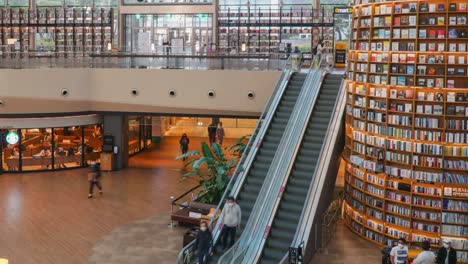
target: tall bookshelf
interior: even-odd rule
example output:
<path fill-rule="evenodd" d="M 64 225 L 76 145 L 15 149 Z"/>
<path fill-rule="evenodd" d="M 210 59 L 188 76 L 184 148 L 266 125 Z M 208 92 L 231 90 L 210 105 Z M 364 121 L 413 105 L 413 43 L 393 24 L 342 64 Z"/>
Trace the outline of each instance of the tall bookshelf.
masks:
<path fill-rule="evenodd" d="M 326 51 L 331 53 L 333 50 L 333 13 L 324 13 L 323 9 L 314 9 L 306 7 L 288 7 L 272 8 L 271 6 L 241 7 L 231 7 L 224 7 L 218 12 L 219 42 L 219 48 L 221 52 L 231 52 L 234 50 L 247 53 L 275 53 L 282 52 L 284 48 L 281 44 L 291 36 L 297 36 L 301 39 L 310 40 L 311 48 L 315 46 L 320 37 L 324 37 Z M 241 50 L 244 45 L 245 51 Z"/>
<path fill-rule="evenodd" d="M 39 47 L 35 47 L 34 40 L 36 33 L 49 33 L 53 36 L 56 56 L 62 54 L 65 56 L 70 53 L 80 54 L 80 55 L 93 52 L 103 52 L 107 50 L 107 45 L 113 41 L 113 19 L 114 12 L 112 8 L 50 8 L 24 9 L 2 8 L 0 11 L 0 43 L 1 51 L 6 54 L 14 50 L 24 52 L 37 51 Z M 7 39 L 16 39 L 19 44 L 19 50 L 13 47 L 7 46 Z"/>
<path fill-rule="evenodd" d="M 378 244 L 390 246 L 394 245 L 399 237 L 406 237 L 412 247 L 419 247 L 421 241 L 429 241 L 435 249 L 442 239 L 449 239 L 457 250 L 459 263 L 468 263 L 468 53 L 467 20 L 468 14 L 466 1 L 416 1 L 372 2 L 358 0 L 355 5 L 351 28 L 351 47 L 348 58 L 347 100 L 346 115 L 346 146 L 343 155 L 346 162 L 346 193 L 345 216 L 347 225 L 357 234 Z"/>

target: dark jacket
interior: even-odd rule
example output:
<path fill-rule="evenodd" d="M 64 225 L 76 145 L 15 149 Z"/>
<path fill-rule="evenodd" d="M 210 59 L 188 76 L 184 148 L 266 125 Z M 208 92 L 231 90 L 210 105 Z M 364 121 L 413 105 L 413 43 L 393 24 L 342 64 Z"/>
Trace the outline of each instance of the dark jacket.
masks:
<path fill-rule="evenodd" d="M 94 173 L 96 173 L 96 174 L 95 178 L 98 179 L 101 175 L 101 171 L 100 166 L 97 162 L 95 165 L 91 165 L 90 167 L 90 171 Z"/>
<path fill-rule="evenodd" d="M 195 242 L 195 247 L 194 245 L 195 250 L 197 250 L 201 252 L 204 252 L 209 251 L 212 245 L 212 236 L 211 231 L 207 230 L 203 232 L 203 231 L 200 230 L 197 235 Z"/>
<path fill-rule="evenodd" d="M 437 264 L 445 264 L 445 262 L 447 255 L 447 250 L 445 247 L 441 247 L 438 251 L 436 260 Z M 450 247 L 449 256 L 449 264 L 456 264 L 457 262 L 457 254 L 455 249 L 451 248 Z"/>
<path fill-rule="evenodd" d="M 208 126 L 208 131 L 209 135 L 212 135 L 216 133 L 217 127 L 215 125 L 211 124 Z"/>
<path fill-rule="evenodd" d="M 179 141 L 179 143 L 181 146 L 188 147 L 188 145 L 190 142 L 189 138 L 187 137 L 181 137 Z"/>

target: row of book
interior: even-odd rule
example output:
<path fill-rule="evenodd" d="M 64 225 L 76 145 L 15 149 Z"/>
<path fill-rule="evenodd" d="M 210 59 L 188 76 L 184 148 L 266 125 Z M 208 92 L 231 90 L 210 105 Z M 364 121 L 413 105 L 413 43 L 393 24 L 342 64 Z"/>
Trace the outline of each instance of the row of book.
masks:
<path fill-rule="evenodd" d="M 442 219 L 444 223 L 463 224 L 467 224 L 468 222 L 468 215 L 464 214 L 452 213 L 443 212 L 442 215 Z"/>
<path fill-rule="evenodd" d="M 415 127 L 436 129 L 439 128 L 439 119 L 435 118 L 416 117 L 415 120 L 414 125 Z"/>
<path fill-rule="evenodd" d="M 411 165 L 411 156 L 407 154 L 398 153 L 387 151 L 386 152 L 385 156 L 387 161 L 391 162 L 395 162 L 409 165 L 410 163 Z"/>
<path fill-rule="evenodd" d="M 464 237 L 468 237 L 468 226 L 447 225 L 445 225 L 443 224 L 442 227 L 442 234 L 444 235 L 448 235 Z"/>
<path fill-rule="evenodd" d="M 365 144 L 376 146 L 382 148 L 384 148 L 386 145 L 386 139 L 382 137 L 372 135 L 368 135 L 364 138 L 366 138 L 365 142 L 367 143 Z"/>
<path fill-rule="evenodd" d="M 442 194 L 442 190 L 441 188 L 429 187 L 415 185 L 414 187 L 413 185 L 413 192 L 417 193 L 433 195 L 437 196 L 441 196 Z"/>
<path fill-rule="evenodd" d="M 383 243 L 383 239 L 382 235 L 379 234 L 369 230 L 366 230 L 365 232 L 365 236 L 369 239 L 375 241 L 379 243 Z"/>
<path fill-rule="evenodd" d="M 385 218 L 386 222 L 392 224 L 400 226 L 406 228 L 410 228 L 410 221 L 399 217 L 390 215 L 386 215 Z"/>
<path fill-rule="evenodd" d="M 445 142 L 450 143 L 468 143 L 468 133 L 461 133 L 445 132 Z M 426 139 L 429 140 L 431 139 Z M 439 141 L 441 140 L 436 140 Z M 440 133 L 439 131 L 438 133 Z"/>
<path fill-rule="evenodd" d="M 402 231 L 396 228 L 386 226 L 385 229 L 385 234 L 398 238 L 402 238 L 409 239 L 409 233 L 405 232 Z"/>
<path fill-rule="evenodd" d="M 383 201 L 375 198 L 371 196 L 366 196 L 366 203 L 369 205 L 371 205 L 378 208 L 382 208 L 383 206 Z"/>
<path fill-rule="evenodd" d="M 412 64 L 416 63 L 416 54 L 417 56 L 417 62 L 420 64 L 457 64 L 461 65 L 465 64 L 467 56 L 463 54 L 441 54 L 419 53 L 418 54 L 405 52 L 405 53 L 397 52 L 370 53 L 370 61 L 368 52 L 357 52 L 357 61 L 362 62 L 390 63 L 401 63 Z M 467 44 L 463 43 L 454 43 L 460 45 L 464 45 L 464 47 L 458 46 L 459 49 L 466 49 Z M 350 61 L 355 61 L 354 54 L 355 53 L 351 53 L 350 57 Z M 389 58 L 389 54 L 391 54 L 390 61 Z"/>
<path fill-rule="evenodd" d="M 450 169 L 463 170 L 467 170 L 468 172 L 468 160 L 444 160 L 444 168 Z"/>
<path fill-rule="evenodd" d="M 412 216 L 416 218 L 428 220 L 435 221 L 439 222 L 441 219 L 441 214 L 437 212 L 430 212 L 413 209 L 412 212 Z"/>
<path fill-rule="evenodd" d="M 466 107 L 462 105 L 451 105 L 447 106 L 447 115 L 460 116 L 468 116 L 468 107 Z"/>
<path fill-rule="evenodd" d="M 438 233 L 440 232 L 440 226 L 438 225 L 423 223 L 418 222 L 414 221 L 413 220 L 412 227 L 414 229 L 415 229 L 427 232 Z"/>
<path fill-rule="evenodd" d="M 451 119 L 445 119 L 446 129 L 457 130 L 467 130 L 468 128 L 468 120 L 464 120 L 456 119 L 455 120 Z"/>
<path fill-rule="evenodd" d="M 410 216 L 411 212 L 411 210 L 407 207 L 402 206 L 395 204 L 390 203 L 386 203 L 385 206 L 385 211 L 387 212 L 391 212 L 396 213 L 401 215 Z"/>
<path fill-rule="evenodd" d="M 461 147 L 449 146 L 445 146 L 444 149 L 444 155 L 448 156 L 463 157 L 468 157 L 468 147 Z"/>
<path fill-rule="evenodd" d="M 440 200 L 428 199 L 425 197 L 413 196 L 413 205 L 417 205 L 429 207 L 436 208 L 442 208 L 442 201 Z"/>
<path fill-rule="evenodd" d="M 375 186 L 371 185 L 367 185 L 366 187 L 366 191 L 373 194 L 377 196 L 383 197 L 384 195 L 384 190 L 381 188 L 379 188 Z"/>
<path fill-rule="evenodd" d="M 443 209 L 447 210 L 456 211 L 461 211 L 468 212 L 468 201 L 464 201 L 454 200 L 444 198 L 443 201 Z"/>
<path fill-rule="evenodd" d="M 413 165 L 416 166 L 432 168 L 442 168 L 442 158 L 434 157 L 421 156 L 413 155 L 412 162 Z"/>
<path fill-rule="evenodd" d="M 418 140 L 433 141 L 439 142 L 442 141 L 442 133 L 437 131 L 423 130 L 414 130 L 413 133 L 414 135 L 414 139 Z M 446 139 L 445 137 L 446 141 L 444 142 L 455 142 L 453 141 L 447 141 L 447 133 L 445 133 Z M 456 133 L 451 133 L 454 134 L 458 134 Z M 412 137 L 408 138 L 411 139 L 411 138 Z"/>
<path fill-rule="evenodd" d="M 357 142 L 353 142 L 353 150 L 358 153 L 365 155 L 366 153 L 366 146 L 363 144 Z"/>
<path fill-rule="evenodd" d="M 421 143 L 415 142 L 413 144 L 413 151 L 417 153 L 429 154 L 434 155 L 442 155 L 443 149 L 444 148 L 440 145 L 434 144 Z"/>
<path fill-rule="evenodd" d="M 382 232 L 383 230 L 383 225 L 377 222 L 367 219 L 366 222 L 366 226 L 377 231 Z"/>
<path fill-rule="evenodd" d="M 421 242 L 426 241 L 432 244 L 438 244 L 440 243 L 440 239 L 435 237 L 431 237 L 419 234 L 412 233 L 411 241 L 412 240 L 414 242 Z"/>
<path fill-rule="evenodd" d="M 410 196 L 408 195 L 403 194 L 387 190 L 385 198 L 400 202 L 409 204 L 411 201 Z"/>
<path fill-rule="evenodd" d="M 368 215 L 368 216 L 376 218 L 376 219 L 383 220 L 383 213 L 373 209 L 374 208 L 371 208 L 367 207 L 366 211 L 366 215 Z"/>

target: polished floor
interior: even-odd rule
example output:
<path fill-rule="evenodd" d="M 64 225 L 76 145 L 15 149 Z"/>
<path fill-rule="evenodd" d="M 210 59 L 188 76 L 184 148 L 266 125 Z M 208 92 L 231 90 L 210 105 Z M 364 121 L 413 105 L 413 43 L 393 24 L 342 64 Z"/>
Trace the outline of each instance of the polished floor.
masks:
<path fill-rule="evenodd" d="M 141 153 L 131 158 L 129 169 L 103 174 L 104 196 L 97 195 L 92 199 L 87 199 L 87 169 L 82 169 L 59 172 L 20 174 L 0 174 L 0 258 L 8 258 L 10 263 L 31 264 L 75 264 L 88 263 L 92 264 L 145 263 L 176 263 L 176 256 L 182 245 L 182 235 L 185 229 L 179 227 L 174 229 L 168 228 L 170 209 L 170 196 L 177 196 L 196 184 L 196 180 L 180 181 L 180 175 L 184 172 L 182 162 L 173 160 L 179 153 L 178 138 L 168 137 L 163 139 L 162 144 L 150 151 Z M 361 239 L 342 229 L 334 241 L 333 247 L 327 251 L 325 259 L 334 261 L 313 263 L 357 263 L 341 261 L 355 255 L 370 256 L 375 253 L 375 247 Z M 191 149 L 199 148 L 200 142 L 207 138 L 192 138 Z M 233 143 L 234 139 L 228 139 L 224 145 L 228 146 Z M 377 263 L 365 261 L 361 258 L 360 263 Z"/>
<path fill-rule="evenodd" d="M 357 236 L 345 226 L 344 222 L 339 220 L 334 237 L 331 238 L 327 246 L 316 254 L 310 263 L 311 264 L 377 264 L 381 263 L 381 255 L 379 247 L 371 242 Z"/>

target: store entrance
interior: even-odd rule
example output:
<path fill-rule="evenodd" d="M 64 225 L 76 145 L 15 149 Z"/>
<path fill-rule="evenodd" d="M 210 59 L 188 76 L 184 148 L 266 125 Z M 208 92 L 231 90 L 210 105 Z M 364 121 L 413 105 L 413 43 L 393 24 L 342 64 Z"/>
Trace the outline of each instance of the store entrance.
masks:
<path fill-rule="evenodd" d="M 184 163 L 175 159 L 181 152 L 180 140 L 182 135 L 186 134 L 190 140 L 188 150 L 201 150 L 201 146 L 202 142 L 209 144 L 210 140 L 208 127 L 212 125 L 216 131 L 217 124 L 221 123 L 224 131 L 223 138 L 215 138 L 216 142 L 221 144 L 224 150 L 226 155 L 230 155 L 229 149 L 237 143 L 241 137 L 250 135 L 254 129 L 257 123 L 257 119 L 249 119 L 198 117 L 150 116 L 134 116 L 129 118 L 129 147 L 129 155 L 132 156 L 129 161 L 129 166 L 136 168 L 158 168 L 163 164 L 173 168 L 180 169 Z"/>

